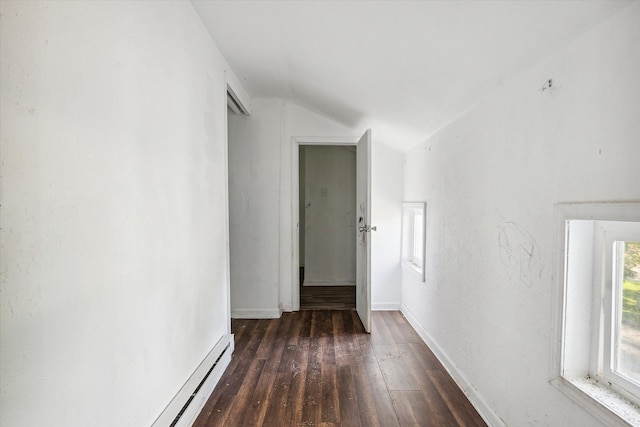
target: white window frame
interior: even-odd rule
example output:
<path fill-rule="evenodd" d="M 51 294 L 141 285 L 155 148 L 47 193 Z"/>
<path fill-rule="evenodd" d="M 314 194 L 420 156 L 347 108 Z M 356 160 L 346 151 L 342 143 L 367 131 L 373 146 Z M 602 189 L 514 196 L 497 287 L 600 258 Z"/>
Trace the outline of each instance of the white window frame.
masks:
<path fill-rule="evenodd" d="M 640 408 L 633 392 L 606 372 L 605 366 L 610 366 L 613 313 L 612 258 L 611 248 L 614 240 L 633 240 L 635 231 L 633 223 L 640 223 L 640 202 L 624 203 L 564 204 L 556 205 L 557 248 L 556 287 L 554 318 L 555 330 L 551 383 L 567 394 L 598 419 L 607 425 L 640 425 Z"/>
<path fill-rule="evenodd" d="M 418 274 L 422 282 L 425 282 L 426 241 L 426 202 L 403 202 L 402 231 L 402 265 L 408 270 Z M 417 219 L 421 222 L 419 224 L 415 223 Z"/>
<path fill-rule="evenodd" d="M 601 363 L 598 367 L 598 374 L 612 388 L 636 404 L 640 404 L 640 386 L 617 372 L 613 366 L 615 362 L 613 358 L 617 341 L 616 328 L 619 321 L 618 315 L 620 311 L 618 305 L 622 291 L 619 287 L 619 276 L 623 273 L 619 271 L 623 265 L 618 264 L 619 270 L 613 271 L 614 263 L 622 254 L 618 245 L 614 246 L 615 242 L 624 241 L 640 241 L 640 222 L 605 222 L 597 221 L 596 226 L 596 236 L 603 240 L 603 262 L 598 264 L 603 266 L 604 272 L 602 276 L 604 280 L 604 302 L 601 306 L 603 320 L 604 324 L 603 331 Z"/>

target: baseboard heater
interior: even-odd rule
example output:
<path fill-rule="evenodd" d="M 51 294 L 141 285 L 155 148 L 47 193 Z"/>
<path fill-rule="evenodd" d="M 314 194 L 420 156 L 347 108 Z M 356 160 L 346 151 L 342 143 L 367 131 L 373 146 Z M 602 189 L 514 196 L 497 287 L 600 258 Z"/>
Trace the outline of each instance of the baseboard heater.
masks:
<path fill-rule="evenodd" d="M 192 425 L 213 390 L 230 362 L 234 347 L 233 334 L 227 334 L 221 338 L 182 387 L 166 408 L 158 417 L 151 427 L 184 427 Z"/>

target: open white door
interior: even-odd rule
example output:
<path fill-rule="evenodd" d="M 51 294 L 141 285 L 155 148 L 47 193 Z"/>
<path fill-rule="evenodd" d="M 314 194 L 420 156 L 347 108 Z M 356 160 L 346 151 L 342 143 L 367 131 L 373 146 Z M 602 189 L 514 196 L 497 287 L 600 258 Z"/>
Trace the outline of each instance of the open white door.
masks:
<path fill-rule="evenodd" d="M 371 258 L 371 231 L 376 229 L 370 225 L 371 203 L 371 130 L 369 129 L 364 134 L 357 144 L 356 165 L 357 182 L 356 186 L 357 216 L 357 233 L 356 278 L 356 309 L 366 331 L 371 333 L 371 270 L 370 266 Z"/>

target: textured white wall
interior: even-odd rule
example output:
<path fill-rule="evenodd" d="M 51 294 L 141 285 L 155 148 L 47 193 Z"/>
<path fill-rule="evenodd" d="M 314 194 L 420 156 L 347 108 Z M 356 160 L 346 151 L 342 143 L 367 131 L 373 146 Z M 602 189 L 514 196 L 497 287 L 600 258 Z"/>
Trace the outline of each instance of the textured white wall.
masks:
<path fill-rule="evenodd" d="M 305 217 L 305 271 L 304 278 L 305 284 L 328 285 L 338 284 L 342 285 L 351 284 L 355 285 L 356 275 L 355 255 L 356 255 L 356 157 L 355 148 L 318 146 L 305 146 L 306 177 L 305 206 L 299 217 Z"/>
<path fill-rule="evenodd" d="M 549 384 L 551 359 L 554 280 L 552 273 L 558 254 L 554 252 L 555 235 L 554 204 L 560 202 L 640 200 L 639 170 L 640 100 L 640 3 L 635 3 L 513 81 L 473 110 L 406 154 L 405 199 L 427 201 L 427 236 L 426 285 L 403 275 L 402 300 L 406 311 L 433 340 L 462 378 L 471 394 L 480 397 L 507 426 L 566 425 L 599 426 L 598 422 Z M 540 90 L 550 77 L 554 81 L 550 90 Z"/>
<path fill-rule="evenodd" d="M 189 2 L 0 2 L 0 41 L 1 163 L 4 191 L 1 239 L 0 366 L 0 424 L 8 426 L 138 426 L 151 424 L 218 340 L 228 332 L 226 182 L 226 107 L 224 61 Z"/>

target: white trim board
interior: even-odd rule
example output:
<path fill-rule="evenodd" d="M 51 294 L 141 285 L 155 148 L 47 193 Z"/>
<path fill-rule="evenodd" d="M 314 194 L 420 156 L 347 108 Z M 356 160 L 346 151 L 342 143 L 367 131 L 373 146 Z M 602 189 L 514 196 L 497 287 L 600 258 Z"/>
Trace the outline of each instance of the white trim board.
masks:
<path fill-rule="evenodd" d="M 401 304 L 401 312 L 433 353 L 463 392 L 480 415 L 489 426 L 496 427 L 507 427 L 503 420 L 488 406 L 484 399 L 480 394 L 471 384 L 460 370 L 454 365 L 446 354 L 437 343 L 433 340 L 411 312 L 405 304 Z"/>
<path fill-rule="evenodd" d="M 227 84 L 227 91 L 241 110 L 241 112 L 247 115 L 251 115 L 252 111 L 251 104 L 251 99 L 250 97 L 233 71 L 229 68 L 224 70 L 225 76 L 225 80 Z"/>
<path fill-rule="evenodd" d="M 316 286 L 356 286 L 355 280 L 330 281 L 318 280 L 308 280 L 304 279 L 303 286 L 307 286 L 311 287 Z"/>
<path fill-rule="evenodd" d="M 191 426 L 199 414 L 230 362 L 234 347 L 233 334 L 226 334 L 220 339 L 167 406 L 154 422 L 151 427 L 163 427 L 170 426 L 183 427 Z"/>
<path fill-rule="evenodd" d="M 281 317 L 282 311 L 281 309 L 236 309 L 231 311 L 231 319 L 277 319 Z"/>
<path fill-rule="evenodd" d="M 371 311 L 400 311 L 401 309 L 401 303 L 399 302 L 381 302 L 379 303 L 372 303 Z"/>
<path fill-rule="evenodd" d="M 286 304 L 281 306 L 281 312 L 292 312 L 292 305 L 290 304 Z"/>

